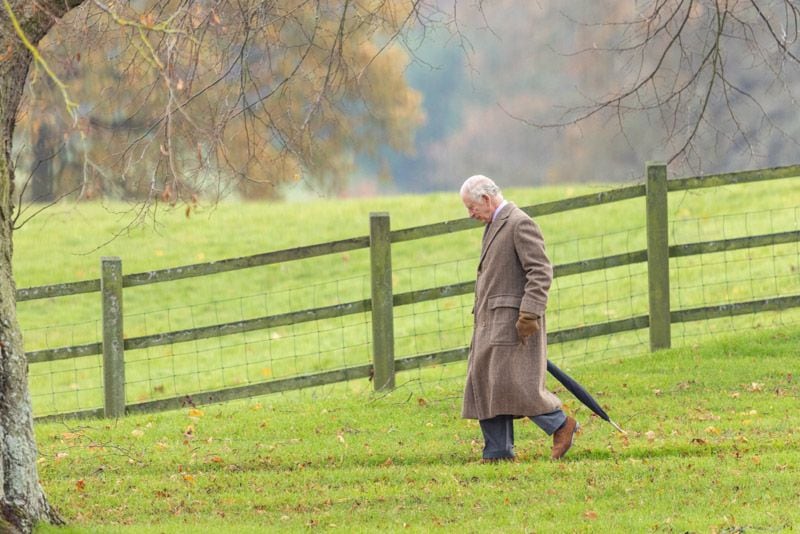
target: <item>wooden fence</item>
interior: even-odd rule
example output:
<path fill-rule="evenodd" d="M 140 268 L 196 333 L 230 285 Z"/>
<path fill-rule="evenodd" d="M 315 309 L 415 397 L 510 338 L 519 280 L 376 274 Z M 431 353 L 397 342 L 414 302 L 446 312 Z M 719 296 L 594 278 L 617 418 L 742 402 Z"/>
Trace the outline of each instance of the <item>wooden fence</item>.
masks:
<path fill-rule="evenodd" d="M 57 415 L 119 417 L 126 413 L 171 409 L 187 405 L 187 395 L 136 403 L 126 402 L 125 377 L 125 351 L 228 335 L 360 313 L 371 313 L 373 362 L 311 374 L 191 394 L 192 405 L 226 401 L 372 376 L 376 390 L 393 389 L 396 372 L 467 359 L 467 347 L 395 358 L 393 317 L 394 307 L 472 293 L 475 283 L 471 281 L 393 295 L 391 254 L 393 244 L 477 228 L 479 223 L 467 218 L 391 231 L 388 213 L 373 213 L 370 217 L 370 235 L 275 252 L 134 274 L 123 274 L 120 258 L 103 258 L 100 279 L 19 289 L 17 302 L 94 292 L 102 294 L 103 341 L 27 353 L 30 364 L 99 355 L 103 356 L 104 407 Z M 795 166 L 668 180 L 665 164 L 647 164 L 646 183 L 523 208 L 532 218 L 643 197 L 646 203 L 647 249 L 556 265 L 554 276 L 559 277 L 643 263 L 647 266 L 649 305 L 648 314 L 549 332 L 548 343 L 553 344 L 648 328 L 651 351 L 671 347 L 671 324 L 800 307 L 800 294 L 697 308 L 673 310 L 670 305 L 670 258 L 800 242 L 800 230 L 670 246 L 668 239 L 668 193 L 800 176 L 800 166 Z M 129 338 L 123 337 L 123 289 L 356 250 L 370 248 L 371 276 L 371 298 L 336 305 L 202 327 Z"/>

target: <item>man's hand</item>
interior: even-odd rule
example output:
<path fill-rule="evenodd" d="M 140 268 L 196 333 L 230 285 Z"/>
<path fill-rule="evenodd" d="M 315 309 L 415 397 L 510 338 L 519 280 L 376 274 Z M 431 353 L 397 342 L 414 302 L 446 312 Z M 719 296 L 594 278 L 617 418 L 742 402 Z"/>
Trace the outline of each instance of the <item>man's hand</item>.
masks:
<path fill-rule="evenodd" d="M 540 329 L 539 320 L 539 316 L 526 312 L 520 312 L 516 325 L 518 336 L 522 344 L 526 344 L 527 338 L 535 333 Z"/>

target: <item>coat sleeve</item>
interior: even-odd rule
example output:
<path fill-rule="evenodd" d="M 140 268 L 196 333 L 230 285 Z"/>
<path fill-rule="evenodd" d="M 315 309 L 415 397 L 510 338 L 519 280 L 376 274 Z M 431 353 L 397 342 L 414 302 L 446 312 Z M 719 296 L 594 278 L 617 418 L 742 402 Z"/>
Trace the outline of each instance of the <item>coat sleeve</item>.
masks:
<path fill-rule="evenodd" d="M 538 226 L 527 216 L 519 219 L 514 229 L 514 244 L 526 281 L 520 311 L 536 314 L 540 317 L 544 316 L 547 304 L 549 290 L 552 282 L 553 274 L 552 265 L 545 251 L 544 239 Z"/>

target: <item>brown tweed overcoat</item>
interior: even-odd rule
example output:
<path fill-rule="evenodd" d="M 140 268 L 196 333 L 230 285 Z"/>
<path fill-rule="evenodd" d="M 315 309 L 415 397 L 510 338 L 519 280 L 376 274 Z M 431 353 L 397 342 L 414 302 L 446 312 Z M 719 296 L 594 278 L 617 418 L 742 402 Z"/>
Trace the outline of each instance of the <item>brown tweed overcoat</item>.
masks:
<path fill-rule="evenodd" d="M 539 228 L 530 217 L 512 203 L 507 203 L 486 230 L 479 262 L 475 289 L 474 318 L 474 329 L 470 348 L 462 414 L 463 418 L 486 419 L 499 415 L 534 416 L 552 412 L 561 408 L 560 400 L 545 388 L 546 364 L 547 357 L 545 312 L 553 270 L 545 251 L 544 240 Z M 540 319 L 540 330 L 521 344 L 516 331 L 516 321 L 520 310 L 538 315 Z"/>

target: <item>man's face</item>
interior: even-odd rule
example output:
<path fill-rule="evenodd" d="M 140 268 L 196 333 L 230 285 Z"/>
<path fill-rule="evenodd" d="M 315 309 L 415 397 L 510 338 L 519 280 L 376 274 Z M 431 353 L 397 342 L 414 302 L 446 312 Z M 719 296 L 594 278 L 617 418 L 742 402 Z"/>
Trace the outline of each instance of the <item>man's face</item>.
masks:
<path fill-rule="evenodd" d="M 495 207 L 490 196 L 485 194 L 480 197 L 479 199 L 475 200 L 468 194 L 464 194 L 461 198 L 471 218 L 481 221 L 487 224 L 491 222 Z"/>

